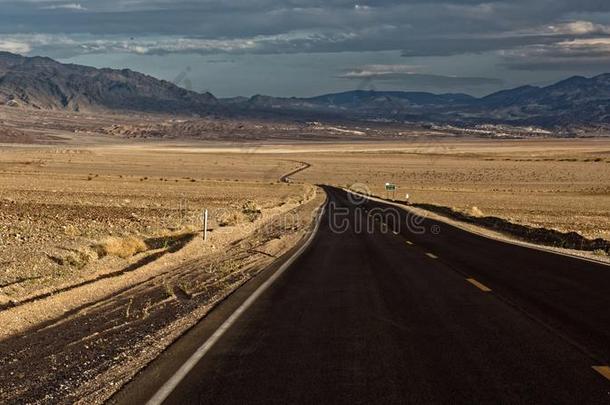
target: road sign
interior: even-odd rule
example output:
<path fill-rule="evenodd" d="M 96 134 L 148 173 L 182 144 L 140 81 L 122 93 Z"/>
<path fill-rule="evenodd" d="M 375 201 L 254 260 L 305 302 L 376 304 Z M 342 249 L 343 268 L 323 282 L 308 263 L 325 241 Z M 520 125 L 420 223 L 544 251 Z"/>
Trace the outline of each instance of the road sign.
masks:
<path fill-rule="evenodd" d="M 386 198 L 389 199 L 390 195 L 389 197 L 390 191 L 392 194 L 392 199 L 395 199 L 395 195 L 397 187 L 395 184 L 391 183 L 386 183 L 385 186 L 386 194 Z"/>

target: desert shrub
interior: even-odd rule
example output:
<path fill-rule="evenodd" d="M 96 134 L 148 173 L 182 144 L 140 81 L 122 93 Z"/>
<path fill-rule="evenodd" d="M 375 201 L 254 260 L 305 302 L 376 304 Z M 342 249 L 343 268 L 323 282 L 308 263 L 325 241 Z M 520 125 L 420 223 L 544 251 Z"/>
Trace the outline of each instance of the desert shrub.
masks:
<path fill-rule="evenodd" d="M 128 258 L 142 252 L 147 251 L 147 244 L 142 240 L 133 236 L 123 238 L 111 237 L 93 246 L 93 248 L 98 254 L 101 257 L 110 255 L 122 258 Z"/>
<path fill-rule="evenodd" d="M 233 226 L 237 225 L 244 222 L 244 215 L 240 212 L 236 210 L 224 210 L 217 215 L 217 222 L 220 227 Z"/>
<path fill-rule="evenodd" d="M 163 289 L 167 298 L 170 298 L 175 297 L 174 291 L 168 280 L 164 280 L 163 285 Z"/>
<path fill-rule="evenodd" d="M 58 264 L 62 266 L 67 266 L 74 267 L 80 269 L 84 267 L 91 262 L 97 259 L 98 257 L 97 253 L 93 250 L 85 248 L 81 250 L 72 250 L 66 255 L 61 257 L 55 256 L 49 256 L 51 260 Z"/>
<path fill-rule="evenodd" d="M 242 212 L 250 222 L 252 222 L 259 218 L 261 215 L 261 209 L 255 202 L 248 200 L 243 204 L 242 208 Z"/>
<path fill-rule="evenodd" d="M 74 225 L 70 224 L 63 227 L 65 235 L 71 237 L 75 237 L 80 235 L 80 231 Z"/>
<path fill-rule="evenodd" d="M 177 291 L 174 292 L 181 296 L 181 298 L 186 299 L 192 299 L 194 294 L 192 286 L 186 282 L 182 281 L 184 282 L 180 282 L 177 286 Z"/>
<path fill-rule="evenodd" d="M 85 252 L 75 252 L 65 257 L 65 264 L 75 267 L 80 269 L 87 265 L 91 260 L 92 262 L 93 257 Z"/>
<path fill-rule="evenodd" d="M 484 217 L 485 215 L 478 207 L 474 206 L 473 206 L 467 210 L 466 211 L 465 213 L 473 217 Z"/>
<path fill-rule="evenodd" d="M 242 205 L 241 209 L 226 209 L 222 210 L 216 214 L 216 219 L 219 227 L 234 226 L 247 221 L 253 222 L 261 216 L 262 210 L 255 202 L 248 200 Z"/>

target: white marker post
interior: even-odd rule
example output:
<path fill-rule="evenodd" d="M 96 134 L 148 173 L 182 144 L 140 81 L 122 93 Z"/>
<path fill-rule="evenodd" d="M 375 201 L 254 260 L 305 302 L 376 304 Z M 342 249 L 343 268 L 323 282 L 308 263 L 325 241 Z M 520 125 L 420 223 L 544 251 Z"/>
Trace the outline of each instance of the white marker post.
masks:
<path fill-rule="evenodd" d="M 203 237 L 204 241 L 207 241 L 208 221 L 208 211 L 209 210 L 205 209 L 203 215 Z"/>

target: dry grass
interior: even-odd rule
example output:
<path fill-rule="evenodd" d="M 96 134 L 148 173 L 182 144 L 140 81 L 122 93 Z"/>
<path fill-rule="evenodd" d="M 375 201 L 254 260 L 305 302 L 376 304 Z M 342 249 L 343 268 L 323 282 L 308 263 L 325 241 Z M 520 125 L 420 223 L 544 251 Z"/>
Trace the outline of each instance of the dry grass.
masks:
<path fill-rule="evenodd" d="M 255 222 L 262 214 L 262 209 L 256 202 L 249 200 L 244 202 L 241 209 L 230 209 L 220 210 L 216 215 L 216 221 L 220 227 L 235 226 L 247 222 Z"/>
<path fill-rule="evenodd" d="M 77 269 L 81 269 L 90 263 L 98 259 L 99 255 L 95 249 L 85 248 L 81 248 L 81 249 L 69 251 L 65 255 L 61 256 L 49 256 L 51 260 L 60 265 L 61 266 L 66 266 L 71 267 Z"/>
<path fill-rule="evenodd" d="M 241 212 L 250 222 L 253 222 L 261 216 L 262 212 L 261 208 L 253 201 L 249 200 L 243 204 Z"/>
<path fill-rule="evenodd" d="M 473 206 L 471 207 L 465 211 L 466 214 L 473 217 L 484 217 L 485 215 L 482 210 L 475 206 Z"/>
<path fill-rule="evenodd" d="M 221 227 L 236 226 L 245 221 L 245 217 L 240 211 L 236 210 L 223 210 L 216 216 L 216 220 L 219 226 Z"/>
<path fill-rule="evenodd" d="M 125 259 L 133 256 L 139 253 L 145 252 L 148 248 L 145 242 L 141 239 L 134 236 L 124 237 L 126 238 L 111 237 L 97 244 L 93 245 L 93 248 L 97 253 L 99 257 L 104 257 L 110 255 L 119 257 Z"/>

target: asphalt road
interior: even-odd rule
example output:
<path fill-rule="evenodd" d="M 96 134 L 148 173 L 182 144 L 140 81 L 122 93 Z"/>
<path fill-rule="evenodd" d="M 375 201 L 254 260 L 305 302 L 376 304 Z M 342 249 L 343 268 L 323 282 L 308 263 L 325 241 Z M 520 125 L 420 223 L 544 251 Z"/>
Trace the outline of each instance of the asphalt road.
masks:
<path fill-rule="evenodd" d="M 295 176 L 294 175 L 307 169 L 312 166 L 309 163 L 296 161 L 295 163 L 298 163 L 302 165 L 302 166 L 296 169 L 295 169 L 288 173 L 281 176 L 279 180 L 284 183 L 290 183 L 291 181 L 291 176 Z"/>
<path fill-rule="evenodd" d="M 610 267 L 591 262 L 495 241 L 432 220 L 416 221 L 403 210 L 388 210 L 389 206 L 368 200 L 357 205 L 341 190 L 328 188 L 329 202 L 319 230 L 308 249 L 258 297 L 170 393 L 166 404 L 286 404 L 374 403 L 447 404 L 610 404 L 610 381 L 592 367 L 610 365 Z M 149 399 L 246 298 L 276 271 L 272 268 L 236 293 L 142 373 L 112 400 L 117 403 L 142 403 Z"/>

